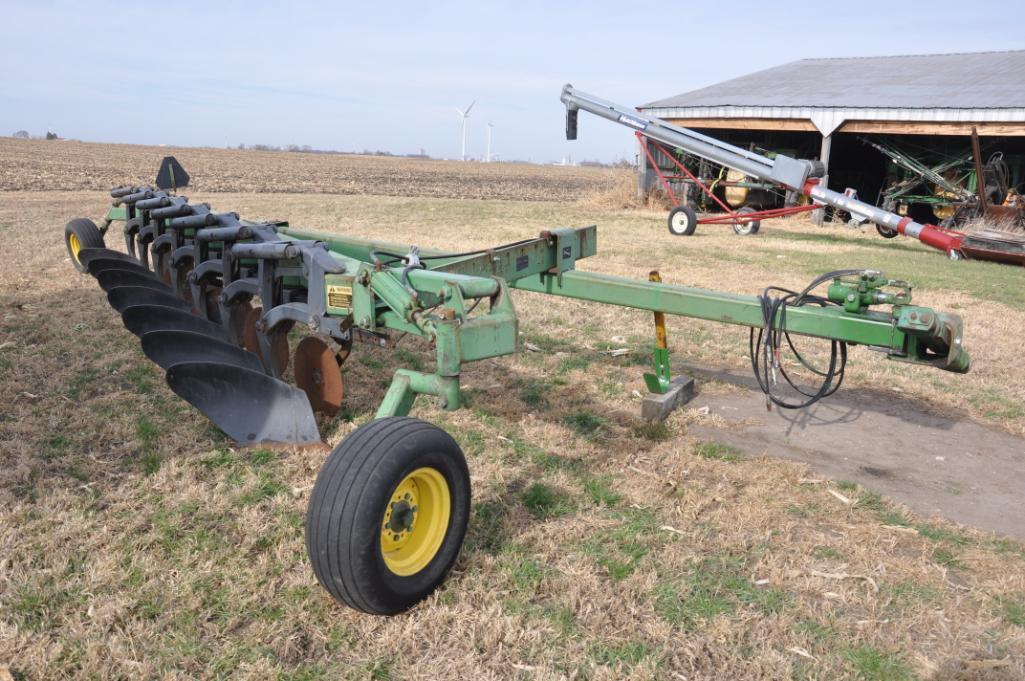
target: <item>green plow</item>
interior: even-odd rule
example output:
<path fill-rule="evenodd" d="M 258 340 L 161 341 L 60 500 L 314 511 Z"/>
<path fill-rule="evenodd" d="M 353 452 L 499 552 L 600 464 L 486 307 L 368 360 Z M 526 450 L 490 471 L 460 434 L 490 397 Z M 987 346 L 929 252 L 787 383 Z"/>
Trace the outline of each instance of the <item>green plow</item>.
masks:
<path fill-rule="evenodd" d="M 417 336 L 434 348 L 434 368 L 396 370 L 374 420 L 358 428 L 331 451 L 319 474 L 309 503 L 306 535 L 311 564 L 321 584 L 339 601 L 367 613 L 392 614 L 405 610 L 431 593 L 441 582 L 460 551 L 469 515 L 470 491 L 467 463 L 457 443 L 439 427 L 407 417 L 419 397 L 433 398 L 447 411 L 462 406 L 460 382 L 463 364 L 517 352 L 516 290 L 651 311 L 657 324 L 652 371 L 644 379 L 655 397 L 674 391 L 665 331 L 666 314 L 708 320 L 749 328 L 752 366 L 770 403 L 786 408 L 804 406 L 833 393 L 842 383 L 848 347 L 860 344 L 880 351 L 879 358 L 965 373 L 970 365 L 958 316 L 911 304 L 911 286 L 872 270 L 850 269 L 824 275 L 802 292 L 768 288 L 760 295 L 741 295 L 673 285 L 653 274 L 648 281 L 577 271 L 576 262 L 597 254 L 597 227 L 560 227 L 517 242 L 472 251 L 452 252 L 301 229 L 284 222 L 253 222 L 176 194 L 189 177 L 173 159 L 166 159 L 156 187 L 118 187 L 100 227 L 86 219 L 72 220 L 64 231 L 72 264 L 96 278 L 128 330 L 139 337 L 145 354 L 164 370 L 169 387 L 240 444 L 320 445 L 316 413 L 333 417 L 343 400 L 342 368 L 356 343 L 390 347 L 396 333 Z M 795 337 L 821 338 L 830 348 L 828 364 L 811 368 L 818 383 L 810 388 L 793 380 L 780 356 L 794 348 Z M 103 238 L 114 222 L 123 224 L 124 251 L 107 248 Z M 291 357 L 287 335 L 297 323 L 310 329 Z"/>

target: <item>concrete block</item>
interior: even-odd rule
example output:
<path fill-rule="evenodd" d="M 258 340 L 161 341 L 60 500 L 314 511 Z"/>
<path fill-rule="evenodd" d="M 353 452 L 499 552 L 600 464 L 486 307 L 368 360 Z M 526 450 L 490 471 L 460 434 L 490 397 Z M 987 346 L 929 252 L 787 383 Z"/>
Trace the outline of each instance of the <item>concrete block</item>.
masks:
<path fill-rule="evenodd" d="M 672 411 L 690 401 L 695 395 L 695 383 L 693 378 L 685 376 L 680 376 L 671 379 L 669 388 L 665 394 L 648 393 L 643 399 L 641 415 L 644 420 L 652 422 L 665 420 Z"/>

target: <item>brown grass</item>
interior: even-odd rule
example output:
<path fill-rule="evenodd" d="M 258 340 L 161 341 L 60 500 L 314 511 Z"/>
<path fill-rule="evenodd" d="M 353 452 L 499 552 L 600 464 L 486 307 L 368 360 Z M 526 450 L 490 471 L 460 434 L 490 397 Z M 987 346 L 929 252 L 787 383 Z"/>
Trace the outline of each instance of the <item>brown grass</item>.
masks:
<path fill-rule="evenodd" d="M 422 402 L 413 413 L 451 431 L 469 455 L 475 508 L 466 547 L 444 589 L 407 615 L 386 619 L 358 615 L 331 602 L 315 583 L 303 550 L 302 516 L 323 453 L 234 451 L 197 413 L 172 395 L 90 280 L 72 273 L 61 244 L 61 225 L 72 216 L 101 214 L 106 202 L 100 192 L 11 193 L 0 195 L 0 598 L 0 663 L 24 678 L 547 679 L 1021 678 L 1025 673 L 1025 547 L 985 533 L 916 516 L 866 490 L 814 480 L 807 467 L 766 459 L 746 460 L 724 446 L 690 438 L 688 424 L 707 418 L 690 409 L 673 415 L 664 431 L 643 428 L 633 390 L 641 390 L 639 351 L 649 343 L 649 315 L 573 301 L 517 295 L 523 337 L 541 350 L 466 367 L 469 408 L 449 414 Z M 756 239 L 741 239 L 709 226 L 687 241 L 668 236 L 662 212 L 608 210 L 570 204 L 358 196 L 236 194 L 194 196 L 254 218 L 289 217 L 293 224 L 444 247 L 480 246 L 521 238 L 553 225 L 599 223 L 600 255 L 583 267 L 642 278 L 653 265 L 670 281 L 752 294 L 768 283 L 796 286 L 839 263 L 874 264 L 926 283 L 915 292 L 921 303 L 962 313 L 976 362 L 972 375 L 958 376 L 886 362 L 871 352 L 854 350 L 849 379 L 942 409 L 1023 433 L 1025 382 L 1018 361 L 1018 331 L 1025 324 L 1014 269 L 968 262 L 951 277 L 946 259 L 910 242 L 885 243 L 865 233 L 770 222 Z M 347 412 L 322 427 L 332 445 L 370 417 L 393 368 L 429 359 L 428 351 L 409 340 L 400 354 L 359 347 L 346 366 Z M 732 327 L 676 319 L 670 323 L 674 356 L 718 366 L 743 367 L 745 332 Z M 599 350 L 624 344 L 636 354 L 611 359 Z M 545 502 L 538 506 L 533 485 L 543 485 Z"/>

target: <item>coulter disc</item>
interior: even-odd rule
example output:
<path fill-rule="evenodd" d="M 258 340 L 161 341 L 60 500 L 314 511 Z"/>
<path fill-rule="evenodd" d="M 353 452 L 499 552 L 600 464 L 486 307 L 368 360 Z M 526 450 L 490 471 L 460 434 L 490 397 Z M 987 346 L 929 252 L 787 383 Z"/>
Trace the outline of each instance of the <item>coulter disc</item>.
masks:
<path fill-rule="evenodd" d="M 257 371 L 217 362 L 190 362 L 172 365 L 166 372 L 167 382 L 173 391 L 194 406 L 233 439 L 244 444 L 257 444 L 262 442 L 304 445 L 319 443 L 320 437 L 315 418 L 305 393 L 284 382 Z"/>
<path fill-rule="evenodd" d="M 227 341 L 226 335 L 222 328 L 179 307 L 170 307 L 162 305 L 145 304 L 127 307 L 122 313 L 122 321 L 126 328 L 132 333 L 139 337 L 151 332 L 160 331 L 189 331 L 201 334 L 218 340 Z"/>
<path fill-rule="evenodd" d="M 338 357 L 323 340 L 312 336 L 307 336 L 300 341 L 296 350 L 293 364 L 296 385 L 305 392 L 314 411 L 333 417 L 339 411 L 344 394 L 344 386 Z"/>
<path fill-rule="evenodd" d="M 156 290 L 141 286 L 119 286 L 108 290 L 107 297 L 110 304 L 119 313 L 130 307 L 138 305 L 156 305 L 168 307 L 176 307 L 183 310 L 188 311 L 190 305 L 170 292 Z"/>
<path fill-rule="evenodd" d="M 243 331 L 241 336 L 243 347 L 247 350 L 261 357 L 258 332 L 256 326 L 260 319 L 263 311 L 261 306 L 252 306 L 243 322 Z M 278 375 L 282 375 L 288 366 L 289 356 L 289 349 L 287 337 L 287 330 L 276 332 L 270 335 L 271 353 Z"/>
<path fill-rule="evenodd" d="M 173 294 L 173 290 L 168 286 L 155 279 L 152 275 L 141 272 L 134 269 L 104 269 L 96 278 L 101 288 L 107 292 L 114 288 L 124 286 L 142 287 Z"/>

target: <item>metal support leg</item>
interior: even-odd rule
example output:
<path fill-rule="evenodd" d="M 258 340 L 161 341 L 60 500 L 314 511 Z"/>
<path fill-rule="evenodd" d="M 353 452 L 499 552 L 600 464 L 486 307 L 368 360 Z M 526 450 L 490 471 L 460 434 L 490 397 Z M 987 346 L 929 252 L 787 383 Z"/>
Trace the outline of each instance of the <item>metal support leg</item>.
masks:
<path fill-rule="evenodd" d="M 656 336 L 656 342 L 653 354 L 654 373 L 645 373 L 644 378 L 647 387 L 650 392 L 658 394 L 665 394 L 669 387 L 671 378 L 670 373 L 669 357 L 664 313 L 660 311 L 654 311 L 654 317 Z M 661 283 L 661 278 L 658 270 L 654 270 L 649 273 L 649 281 Z"/>

